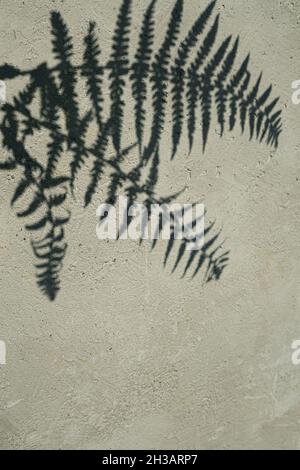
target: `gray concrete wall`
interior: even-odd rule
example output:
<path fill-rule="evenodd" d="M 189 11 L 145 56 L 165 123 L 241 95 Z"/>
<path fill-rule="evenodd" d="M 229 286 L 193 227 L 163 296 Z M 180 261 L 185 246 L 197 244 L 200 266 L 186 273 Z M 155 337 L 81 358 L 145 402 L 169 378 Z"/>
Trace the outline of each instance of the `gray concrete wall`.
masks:
<path fill-rule="evenodd" d="M 255 78 L 263 70 L 263 86 L 273 85 L 273 96 L 279 96 L 283 114 L 283 130 L 277 151 L 239 134 L 240 127 L 220 138 L 213 127 L 205 154 L 201 152 L 200 137 L 189 157 L 185 137 L 177 158 L 170 163 L 168 143 L 163 144 L 164 159 L 159 186 L 161 193 L 166 194 L 187 187 L 180 202 L 201 201 L 205 203 L 208 219 L 216 219 L 216 229 L 222 228 L 224 247 L 231 250 L 229 264 L 219 281 L 203 284 L 202 277 L 181 279 L 181 272 L 171 274 L 171 265 L 163 269 L 164 241 L 151 253 L 148 244 L 140 246 L 134 241 L 102 242 L 95 237 L 96 208 L 104 199 L 100 189 L 92 205 L 83 210 L 82 192 L 87 176 L 79 177 L 76 184 L 76 201 L 69 201 L 73 216 L 65 229 L 69 247 L 61 275 L 61 290 L 54 302 L 49 302 L 37 288 L 29 234 L 10 206 L 17 174 L 1 172 L 0 251 L 0 339 L 6 342 L 7 352 L 6 365 L 0 366 L 0 447 L 14 449 L 63 448 L 96 449 L 165 449 L 300 448 L 300 368 L 291 363 L 292 341 L 300 338 L 299 315 L 299 231 L 300 107 L 291 103 L 291 83 L 299 78 L 300 1 L 223 0 L 216 6 L 221 15 L 219 41 L 229 34 L 240 35 L 239 60 L 251 52 L 251 70 Z M 76 57 L 80 62 L 83 49 L 82 41 L 90 19 L 95 20 L 104 56 L 109 54 L 119 1 L 91 0 L 0 0 L 1 63 L 8 62 L 24 69 L 32 68 L 43 61 L 52 61 L 49 13 L 54 8 L 61 12 L 73 35 Z M 158 0 L 156 43 L 162 39 L 173 4 L 172 0 Z M 186 33 L 205 2 L 190 0 L 185 2 L 182 34 Z M 142 15 L 149 2 L 134 0 L 132 44 L 136 44 Z M 31 152 L 43 158 L 46 137 L 41 133 L 31 138 Z M 8 102 L 19 91 L 21 82 L 17 80 L 7 83 Z M 133 142 L 133 125 L 126 122 L 128 143 Z M 82 107 L 87 106 L 83 88 L 79 93 Z"/>

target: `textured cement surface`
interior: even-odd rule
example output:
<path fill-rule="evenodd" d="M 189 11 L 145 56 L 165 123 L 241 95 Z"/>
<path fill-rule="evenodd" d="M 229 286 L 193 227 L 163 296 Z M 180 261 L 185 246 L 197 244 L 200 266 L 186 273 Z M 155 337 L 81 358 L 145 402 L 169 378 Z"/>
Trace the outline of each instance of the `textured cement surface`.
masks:
<path fill-rule="evenodd" d="M 13 176 L 1 171 L 0 250 L 0 338 L 7 344 L 7 364 L 0 367 L 0 447 L 14 449 L 62 448 L 97 449 L 179 448 L 191 449 L 300 448 L 300 368 L 291 363 L 291 342 L 300 337 L 299 232 L 300 107 L 291 103 L 291 83 L 299 78 L 300 1 L 222 0 L 216 6 L 221 15 L 219 40 L 229 34 L 240 35 L 240 58 L 251 52 L 251 69 L 255 77 L 263 70 L 264 85 L 274 84 L 274 96 L 281 96 L 284 129 L 277 152 L 241 136 L 239 129 L 220 138 L 215 131 L 211 133 L 205 156 L 200 152 L 200 140 L 189 157 L 184 142 L 176 160 L 164 164 L 160 185 L 167 194 L 188 185 L 181 202 L 201 200 L 205 203 L 209 217 L 222 227 L 226 248 L 231 250 L 230 263 L 219 282 L 202 285 L 202 278 L 184 279 L 162 266 L 164 244 L 151 254 L 147 245 L 140 247 L 134 242 L 99 242 L 95 235 L 95 209 L 102 200 L 100 192 L 93 205 L 84 211 L 80 198 L 72 204 L 72 218 L 67 227 L 68 250 L 61 275 L 62 287 L 56 301 L 52 304 L 37 290 L 28 233 L 9 205 L 14 186 Z M 0 0 L 0 59 L 27 69 L 51 58 L 49 13 L 53 8 L 61 11 L 70 28 L 79 60 L 82 54 L 82 41 L 89 19 L 96 20 L 104 54 L 109 53 L 119 0 Z M 186 33 L 205 1 L 190 0 L 185 2 L 182 32 Z M 159 0 L 157 41 L 161 40 L 173 4 L 171 0 Z M 135 0 L 133 44 L 135 45 L 142 14 L 148 4 L 143 0 Z M 31 151 L 40 152 L 42 136 L 34 136 Z M 9 82 L 8 101 L 19 89 L 19 84 Z M 83 181 L 78 179 L 78 192 Z"/>

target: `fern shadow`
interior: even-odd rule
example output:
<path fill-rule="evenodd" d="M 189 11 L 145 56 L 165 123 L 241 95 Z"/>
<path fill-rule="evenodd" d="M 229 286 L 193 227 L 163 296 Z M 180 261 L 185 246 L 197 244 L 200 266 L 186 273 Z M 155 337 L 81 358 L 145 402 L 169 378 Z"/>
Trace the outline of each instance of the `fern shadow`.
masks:
<path fill-rule="evenodd" d="M 89 207 L 103 182 L 105 172 L 111 172 L 105 202 L 114 204 L 119 194 L 124 191 L 130 205 L 141 199 L 148 209 L 154 204 L 163 204 L 176 200 L 180 192 L 161 199 L 157 194 L 161 156 L 161 139 L 169 128 L 168 112 L 171 116 L 170 160 L 177 156 L 185 132 L 191 153 L 197 132 L 201 132 L 203 152 L 205 152 L 212 124 L 212 117 L 215 112 L 222 137 L 227 129 L 231 131 L 239 124 L 243 135 L 249 128 L 249 138 L 277 147 L 282 128 L 281 121 L 281 110 L 276 110 L 278 98 L 270 100 L 272 86 L 261 92 L 262 75 L 251 86 L 250 54 L 237 66 L 239 37 L 232 43 L 231 36 L 217 44 L 219 28 L 219 15 L 213 16 L 217 1 L 212 1 L 198 16 L 183 40 L 179 40 L 184 10 L 184 0 L 175 0 L 164 38 L 158 50 L 153 50 L 156 31 L 155 18 L 158 0 L 152 0 L 144 13 L 137 46 L 132 63 L 130 59 L 131 45 L 130 39 L 134 1 L 123 0 L 118 14 L 109 57 L 105 59 L 102 54 L 95 23 L 91 21 L 85 36 L 82 63 L 75 65 L 73 38 L 61 14 L 55 10 L 50 17 L 53 55 L 56 63 L 51 67 L 44 61 L 34 69 L 26 70 L 7 64 L 0 66 L 0 80 L 11 80 L 22 76 L 28 84 L 12 100 L 1 107 L 2 118 L 0 126 L 3 146 L 11 156 L 0 163 L 0 170 L 6 171 L 23 170 L 10 203 L 14 205 L 25 197 L 31 201 L 17 216 L 31 219 L 24 227 L 37 236 L 31 242 L 34 255 L 37 259 L 37 284 L 50 300 L 54 300 L 60 287 L 59 275 L 67 249 L 65 230 L 71 215 L 67 208 L 68 199 L 76 193 L 76 183 L 82 169 L 89 161 L 90 168 L 89 181 L 85 191 L 83 205 Z M 207 282 L 219 279 L 229 260 L 229 250 L 221 254 L 220 233 L 212 235 L 214 224 L 210 224 L 203 234 L 205 241 L 202 247 L 187 253 L 190 240 L 184 239 L 178 242 L 172 235 L 166 247 L 164 265 L 170 262 L 171 254 L 177 252 L 172 273 L 185 261 L 182 278 L 191 272 L 193 278 L 206 266 L 204 277 Z M 133 143 L 124 145 L 126 134 L 125 129 L 126 93 L 129 89 L 134 103 L 133 117 L 135 137 Z M 29 140 L 38 131 L 46 132 L 48 140 L 46 160 L 32 155 Z M 83 79 L 90 106 L 84 113 L 80 108 L 77 85 Z M 92 144 L 88 144 L 88 136 L 91 126 L 96 127 L 97 135 Z M 128 169 L 133 149 L 138 149 L 138 160 Z M 32 111 L 32 105 L 38 98 L 39 112 Z M 61 161 L 67 161 L 67 168 L 62 174 Z M 146 126 L 150 99 L 150 127 Z M 108 157 L 109 145 L 113 148 L 114 156 Z M 103 92 L 107 82 L 109 95 Z"/>

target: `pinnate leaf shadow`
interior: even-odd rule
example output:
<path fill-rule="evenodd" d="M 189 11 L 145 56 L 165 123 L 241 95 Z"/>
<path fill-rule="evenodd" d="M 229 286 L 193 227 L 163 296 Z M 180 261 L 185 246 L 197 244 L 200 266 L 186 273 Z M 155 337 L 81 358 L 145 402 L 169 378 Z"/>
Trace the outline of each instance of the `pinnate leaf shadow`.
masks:
<path fill-rule="evenodd" d="M 155 18 L 158 0 L 151 0 L 143 16 L 138 42 L 132 62 L 130 38 L 134 1 L 122 0 L 113 35 L 110 56 L 105 60 L 102 53 L 95 23 L 90 22 L 84 41 L 82 64 L 75 64 L 73 40 L 68 27 L 60 13 L 54 10 L 50 17 L 53 55 L 56 63 L 51 67 L 45 62 L 30 70 L 23 70 L 11 64 L 0 65 L 0 79 L 8 81 L 20 77 L 27 79 L 27 84 L 12 100 L 1 107 L 2 116 L 0 126 L 3 147 L 10 156 L 0 163 L 0 170 L 7 171 L 22 170 L 22 175 L 15 188 L 10 204 L 19 205 L 25 198 L 28 204 L 17 212 L 18 217 L 30 219 L 25 228 L 38 236 L 31 241 L 33 252 L 38 261 L 36 265 L 38 287 L 53 301 L 60 287 L 59 275 L 67 248 L 65 229 L 70 217 L 68 198 L 75 195 L 77 180 L 86 164 L 90 164 L 89 182 L 85 190 L 83 205 L 90 206 L 102 184 L 106 171 L 111 172 L 105 200 L 113 205 L 119 193 L 124 191 L 131 205 L 141 198 L 146 206 L 174 201 L 179 193 L 162 198 L 156 195 L 161 160 L 161 138 L 171 128 L 170 160 L 177 156 L 185 132 L 189 145 L 189 152 L 193 150 L 196 133 L 201 133 L 203 153 L 206 149 L 212 124 L 212 115 L 215 113 L 222 137 L 227 130 L 232 131 L 239 123 L 242 135 L 249 129 L 249 139 L 256 139 L 276 148 L 282 131 L 281 110 L 276 110 L 278 98 L 271 99 L 272 86 L 261 92 L 262 74 L 251 86 L 250 55 L 237 65 L 239 38 L 227 37 L 217 45 L 220 15 L 213 16 L 217 1 L 211 1 L 198 17 L 182 41 L 180 37 L 184 8 L 184 0 L 175 0 L 164 38 L 158 50 L 153 50 L 156 31 Z M 177 241 L 172 235 L 167 244 L 163 262 L 166 267 L 174 253 L 173 273 L 185 262 L 182 278 L 190 272 L 193 279 L 206 265 L 205 282 L 219 279 L 229 260 L 229 250 L 223 252 L 223 243 L 219 243 L 220 232 L 213 234 L 214 224 L 209 224 L 204 231 L 205 242 L 199 250 L 187 251 L 188 240 Z M 126 145 L 125 119 L 127 103 L 126 94 L 129 89 L 133 99 L 133 126 L 135 130 L 135 141 Z M 48 136 L 46 160 L 42 155 L 32 156 L 29 141 L 40 130 Z M 78 93 L 79 80 L 83 79 L 90 108 L 81 112 Z M 138 161 L 128 170 L 131 153 L 138 149 Z M 97 136 L 91 145 L 88 138 L 91 126 L 96 126 Z M 32 103 L 39 99 L 39 112 L 33 111 Z M 67 159 L 69 164 L 62 170 L 62 162 Z M 108 85 L 109 95 L 104 93 L 104 84 Z M 171 126 L 168 119 L 170 101 Z M 147 113 L 151 118 L 147 128 Z M 109 148 L 113 148 L 113 156 L 109 155 Z M 152 249 L 157 245 L 154 239 Z"/>

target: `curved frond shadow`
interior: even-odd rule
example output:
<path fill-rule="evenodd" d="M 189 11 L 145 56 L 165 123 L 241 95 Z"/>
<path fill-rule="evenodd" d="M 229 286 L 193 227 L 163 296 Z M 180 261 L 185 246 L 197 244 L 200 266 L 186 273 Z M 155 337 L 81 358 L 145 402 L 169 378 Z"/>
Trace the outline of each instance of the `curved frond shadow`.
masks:
<path fill-rule="evenodd" d="M 130 205 L 140 199 L 148 206 L 174 201 L 180 193 L 161 198 L 156 194 L 161 158 L 160 146 L 162 137 L 170 127 L 168 114 L 171 114 L 170 158 L 174 159 L 178 153 L 185 132 L 189 145 L 189 152 L 193 149 L 196 133 L 201 133 L 203 152 L 206 150 L 214 113 L 222 135 L 240 125 L 242 135 L 249 129 L 249 139 L 256 139 L 276 148 L 282 131 L 281 110 L 275 110 L 279 98 L 271 99 L 272 85 L 261 92 L 262 74 L 251 86 L 250 54 L 238 65 L 239 38 L 228 37 L 218 43 L 219 15 L 213 16 L 217 1 L 212 1 L 198 16 L 183 40 L 179 40 L 184 10 L 184 0 L 175 0 L 164 38 L 158 50 L 154 50 L 156 0 L 151 0 L 143 16 L 137 47 L 132 64 L 130 39 L 134 1 L 122 0 L 113 36 L 110 56 L 104 60 L 97 34 L 97 25 L 91 21 L 84 41 L 82 64 L 75 64 L 73 40 L 68 27 L 60 13 L 54 10 L 50 16 L 53 54 L 56 64 L 51 68 L 45 61 L 32 70 L 23 70 L 13 65 L 5 64 L 0 67 L 0 80 L 11 80 L 18 77 L 27 78 L 27 85 L 10 102 L 3 105 L 0 127 L 3 146 L 10 155 L 5 161 L 0 161 L 0 170 L 7 171 L 22 170 L 22 176 L 15 189 L 11 204 L 21 204 L 24 200 L 31 201 L 16 214 L 21 218 L 29 218 L 26 229 L 37 236 L 31 242 L 33 252 L 37 260 L 37 284 L 50 300 L 54 300 L 59 289 L 59 274 L 66 251 L 65 228 L 71 215 L 67 208 L 68 197 L 74 194 L 81 169 L 90 161 L 90 178 L 84 194 L 84 206 L 91 204 L 102 182 L 105 172 L 111 172 L 105 201 L 113 205 L 122 189 L 127 195 Z M 205 267 L 205 281 L 218 280 L 229 260 L 229 251 L 222 252 L 222 246 L 219 242 L 220 233 L 212 235 L 214 224 L 210 224 L 204 231 L 205 243 L 197 250 L 188 251 L 189 240 L 176 240 L 172 235 L 167 244 L 164 260 L 165 266 L 171 262 L 171 255 L 175 256 L 172 273 L 183 263 L 182 278 L 191 273 L 192 279 Z M 129 89 L 134 102 L 133 119 L 135 142 L 125 146 L 125 129 L 126 93 Z M 48 139 L 46 157 L 31 155 L 29 140 L 38 131 L 46 132 Z M 79 105 L 78 80 L 84 80 L 87 97 L 91 108 L 82 112 Z M 138 148 L 139 160 L 128 170 L 131 152 Z M 88 144 L 90 125 L 96 126 L 97 136 L 93 144 Z M 32 105 L 38 98 L 39 112 L 33 112 Z M 109 156 L 109 147 L 113 147 L 113 157 Z M 107 82 L 109 95 L 103 92 Z M 147 130 L 147 114 L 151 119 Z M 61 164 L 68 157 L 68 166 Z"/>

